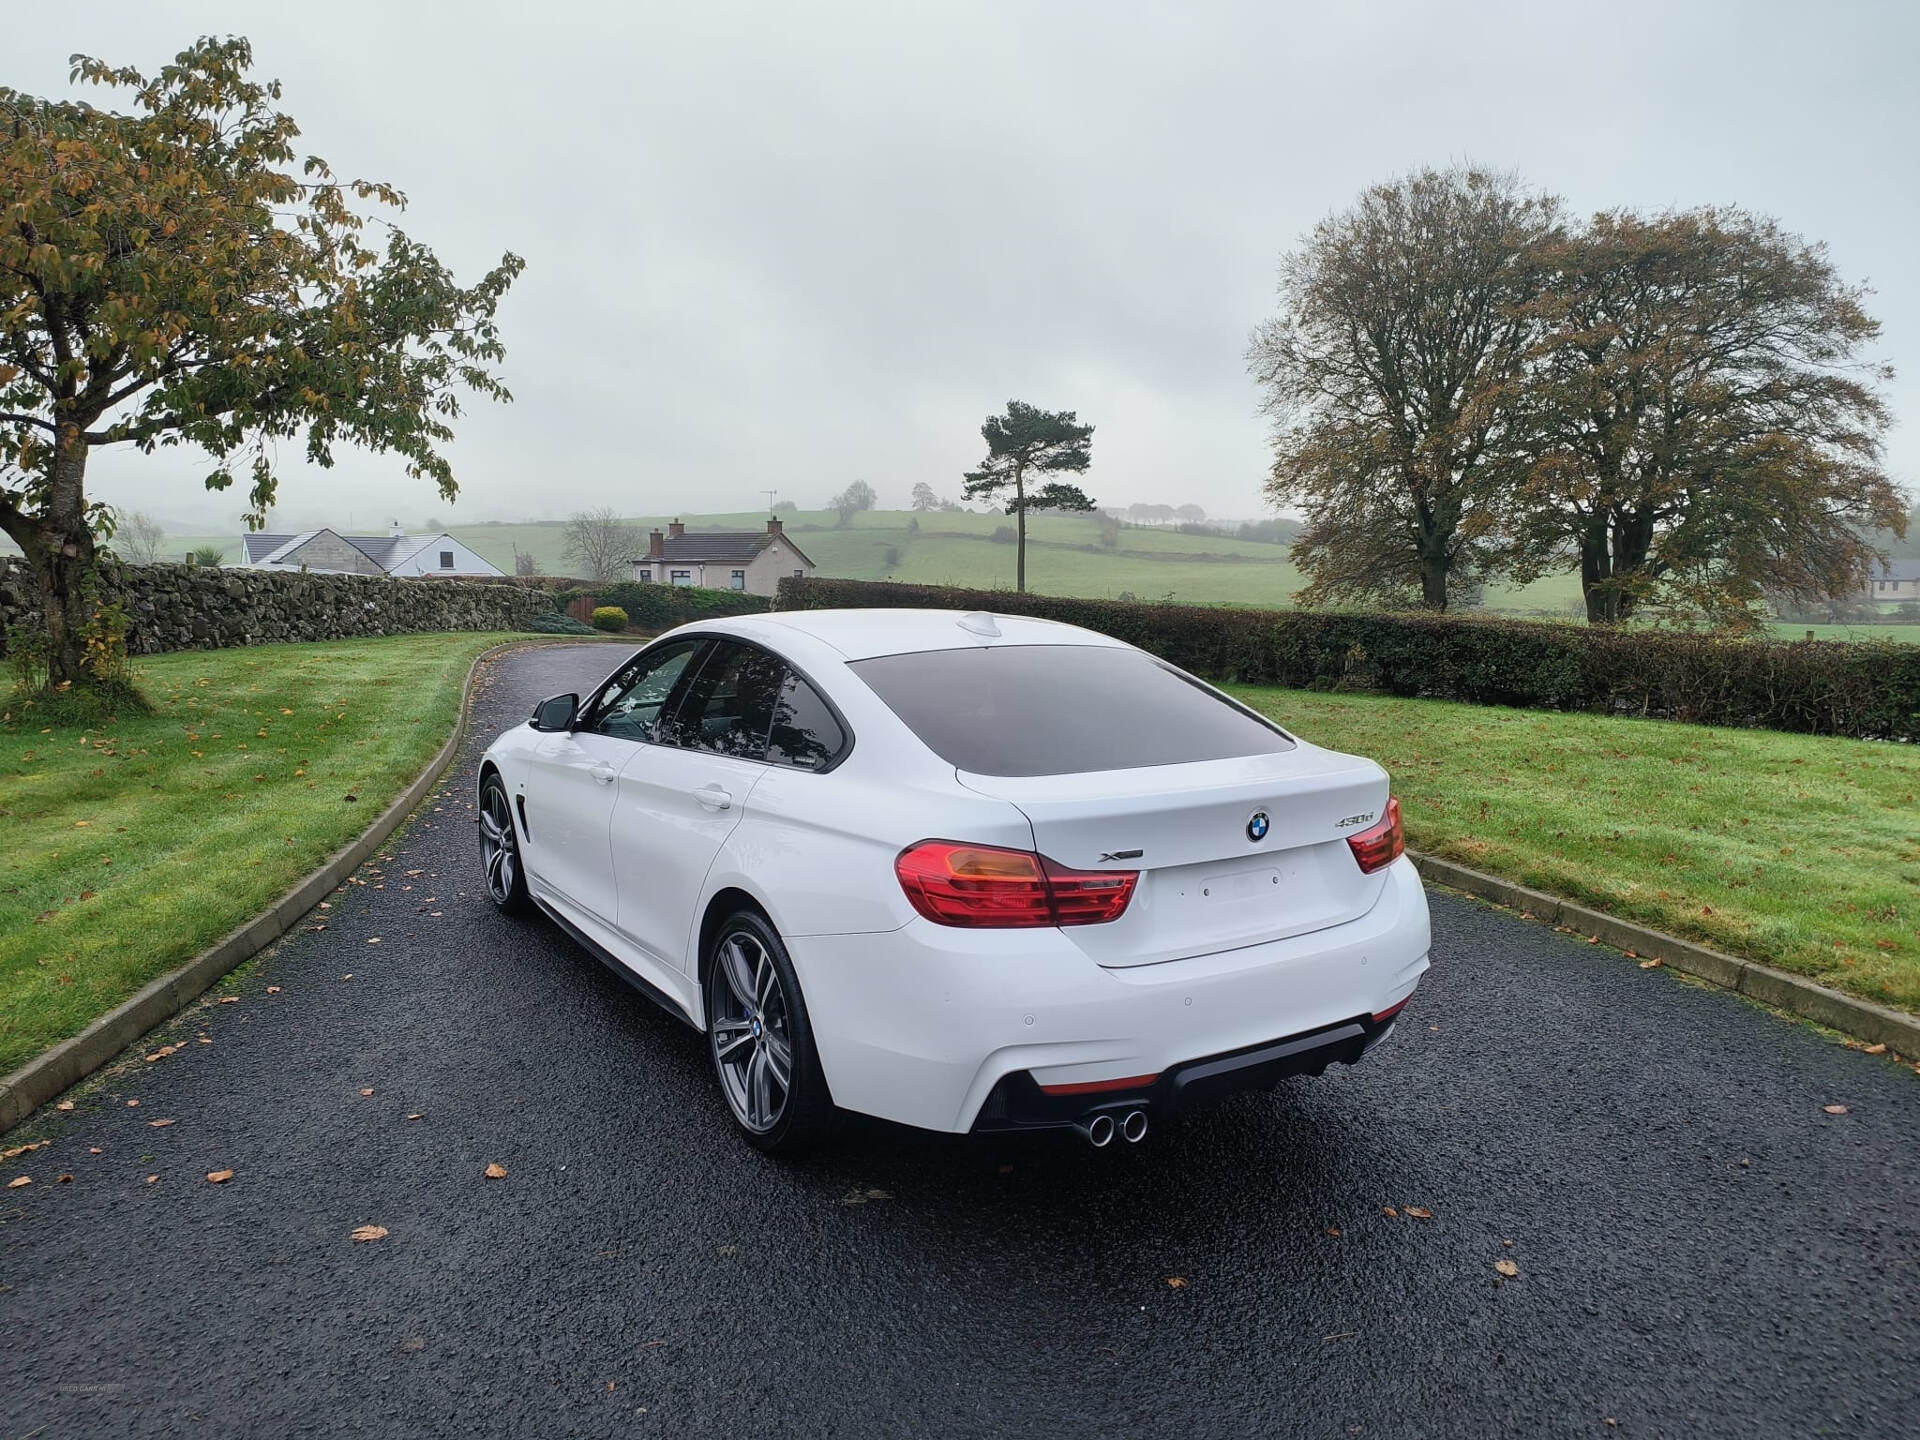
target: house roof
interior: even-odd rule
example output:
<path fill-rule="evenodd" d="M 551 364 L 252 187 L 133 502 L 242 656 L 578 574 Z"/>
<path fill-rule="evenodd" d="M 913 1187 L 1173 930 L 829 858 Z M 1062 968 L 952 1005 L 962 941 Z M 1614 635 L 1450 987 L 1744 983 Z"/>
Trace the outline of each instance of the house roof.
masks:
<path fill-rule="evenodd" d="M 249 532 L 242 535 L 245 558 L 249 564 L 259 563 L 269 554 L 285 545 L 295 537 L 291 535 L 262 532 Z"/>
<path fill-rule="evenodd" d="M 1872 569 L 1872 579 L 1879 580 L 1911 582 L 1920 581 L 1920 558 L 1896 558 L 1877 562 Z"/>
<path fill-rule="evenodd" d="M 443 532 L 429 535 L 338 536 L 381 570 L 389 572 L 439 541 L 453 538 Z M 327 532 L 322 528 L 290 535 L 256 532 L 242 536 L 247 560 L 251 565 L 268 565 L 281 563 L 314 537 Z"/>
<path fill-rule="evenodd" d="M 661 554 L 657 557 L 645 551 L 632 557 L 633 564 L 659 559 L 669 563 L 699 563 L 703 564 L 750 563 L 775 539 L 783 540 L 805 564 L 812 565 L 812 561 L 788 534 L 774 536 L 762 531 L 712 532 L 663 537 Z"/>

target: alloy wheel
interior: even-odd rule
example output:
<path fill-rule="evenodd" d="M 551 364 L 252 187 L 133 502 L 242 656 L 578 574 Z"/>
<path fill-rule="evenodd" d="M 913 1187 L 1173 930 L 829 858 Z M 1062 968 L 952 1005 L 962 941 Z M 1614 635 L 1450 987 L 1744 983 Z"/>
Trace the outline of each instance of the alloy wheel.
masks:
<path fill-rule="evenodd" d="M 496 904 L 504 906 L 513 902 L 520 871 L 516 840 L 508 799 L 504 787 L 496 781 L 486 786 L 478 823 L 485 876 L 489 893 Z"/>
<path fill-rule="evenodd" d="M 780 1121 L 792 1089 L 793 1053 L 790 1006 L 776 966 L 764 946 L 751 933 L 736 931 L 723 938 L 716 954 L 713 1012 L 709 1029 L 716 1065 L 728 1103 L 741 1124 L 759 1134 L 770 1130 Z"/>

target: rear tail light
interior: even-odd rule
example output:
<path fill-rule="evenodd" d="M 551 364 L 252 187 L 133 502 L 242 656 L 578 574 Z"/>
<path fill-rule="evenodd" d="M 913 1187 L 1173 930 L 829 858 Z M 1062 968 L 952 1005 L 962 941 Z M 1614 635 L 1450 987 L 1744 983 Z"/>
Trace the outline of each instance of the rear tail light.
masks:
<path fill-rule="evenodd" d="M 1371 873 L 1385 867 L 1404 852 L 1404 838 L 1398 799 L 1389 796 L 1383 818 L 1365 832 L 1348 837 L 1347 841 L 1362 872 Z"/>
<path fill-rule="evenodd" d="M 936 923 L 964 927 L 1033 927 L 1103 923 L 1116 919 L 1126 910 L 1139 875 L 1133 871 L 1084 871 L 1069 869 L 1031 852 L 943 841 L 925 841 L 902 852 L 894 867 L 904 893 L 919 914 Z"/>

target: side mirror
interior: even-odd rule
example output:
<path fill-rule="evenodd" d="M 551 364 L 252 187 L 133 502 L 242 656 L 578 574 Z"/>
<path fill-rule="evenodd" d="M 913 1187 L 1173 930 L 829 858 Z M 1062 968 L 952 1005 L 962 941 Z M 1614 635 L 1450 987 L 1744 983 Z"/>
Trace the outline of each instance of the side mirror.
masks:
<path fill-rule="evenodd" d="M 535 707 L 529 722 L 533 729 L 540 731 L 564 731 L 571 728 L 571 723 L 579 705 L 578 694 L 563 694 L 545 699 Z"/>

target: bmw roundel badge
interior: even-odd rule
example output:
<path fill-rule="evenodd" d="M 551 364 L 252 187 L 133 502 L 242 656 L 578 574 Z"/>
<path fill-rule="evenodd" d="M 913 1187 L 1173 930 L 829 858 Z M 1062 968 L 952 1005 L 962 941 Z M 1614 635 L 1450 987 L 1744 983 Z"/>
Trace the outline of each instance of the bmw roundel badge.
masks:
<path fill-rule="evenodd" d="M 1269 817 L 1265 811 L 1255 811 L 1246 824 L 1246 832 L 1249 840 L 1257 843 L 1264 839 L 1269 829 Z"/>

